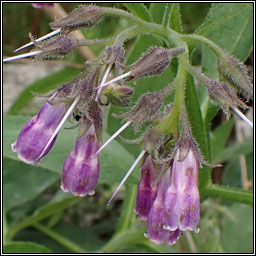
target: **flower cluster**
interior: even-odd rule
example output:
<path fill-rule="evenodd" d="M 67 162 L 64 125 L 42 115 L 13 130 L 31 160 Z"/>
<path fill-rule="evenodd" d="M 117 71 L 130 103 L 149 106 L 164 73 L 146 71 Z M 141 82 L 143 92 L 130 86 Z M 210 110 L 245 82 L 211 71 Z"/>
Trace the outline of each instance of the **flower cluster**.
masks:
<path fill-rule="evenodd" d="M 23 161 L 29 164 L 36 164 L 52 149 L 60 130 L 66 120 L 74 121 L 79 128 L 75 147 L 66 158 L 63 168 L 61 187 L 65 192 L 70 192 L 77 196 L 93 195 L 100 173 L 99 153 L 114 139 L 130 125 L 134 128 L 135 133 L 145 124 L 146 130 L 140 138 L 133 141 L 123 139 L 129 143 L 139 143 L 143 144 L 143 149 L 111 197 L 109 203 L 138 164 L 142 160 L 141 176 L 138 188 L 135 212 L 140 219 L 147 222 L 147 231 L 144 235 L 156 243 L 166 243 L 173 246 L 184 231 L 199 231 L 198 225 L 200 217 L 200 198 L 198 186 L 198 171 L 201 164 L 213 166 L 205 161 L 192 134 L 184 98 L 177 99 L 174 103 L 163 107 L 166 98 L 173 90 L 184 87 L 185 79 L 181 84 L 179 75 L 169 84 L 160 90 L 142 95 L 134 106 L 127 112 L 119 114 L 115 113 L 116 118 L 121 118 L 126 122 L 106 142 L 102 144 L 102 108 L 110 103 L 124 108 L 129 105 L 134 89 L 125 83 L 149 76 L 160 75 L 168 66 L 175 57 L 188 57 L 187 47 L 177 47 L 169 49 L 159 46 L 152 47 L 142 54 L 142 57 L 129 66 L 125 66 L 125 52 L 124 43 L 126 39 L 124 34 L 105 48 L 105 53 L 102 58 L 94 62 L 86 62 L 82 73 L 71 81 L 60 86 L 54 91 L 43 97 L 49 97 L 37 115 L 31 118 L 20 132 L 17 139 L 12 145 L 13 151 L 18 153 L 18 157 Z M 87 45 L 89 41 L 80 41 L 68 36 L 69 32 L 78 29 L 91 27 L 99 23 L 105 15 L 109 15 L 109 8 L 92 5 L 81 5 L 66 17 L 55 21 L 51 25 L 54 31 L 36 40 L 30 35 L 31 42 L 15 51 L 17 51 L 31 45 L 35 45 L 35 49 L 29 53 L 5 59 L 5 62 L 25 57 L 33 56 L 37 59 L 56 57 L 64 57 L 80 46 Z M 252 96 L 252 89 L 244 66 L 233 57 L 226 55 L 220 58 L 218 65 L 224 81 L 214 81 L 204 75 L 199 73 L 187 62 L 186 69 L 206 85 L 211 100 L 222 107 L 228 117 L 231 109 L 245 119 L 244 115 L 239 111 L 238 107 L 246 108 L 245 104 L 237 97 L 236 86 L 245 92 L 248 98 Z M 101 43 L 105 40 L 97 40 L 90 43 Z"/>

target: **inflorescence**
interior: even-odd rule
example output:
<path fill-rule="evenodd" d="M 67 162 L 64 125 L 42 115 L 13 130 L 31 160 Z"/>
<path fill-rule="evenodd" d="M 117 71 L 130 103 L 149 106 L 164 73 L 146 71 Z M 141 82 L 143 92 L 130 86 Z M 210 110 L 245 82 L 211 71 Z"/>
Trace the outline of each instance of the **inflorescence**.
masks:
<path fill-rule="evenodd" d="M 135 212 L 141 219 L 147 222 L 147 231 L 144 235 L 156 243 L 166 243 L 173 246 L 185 230 L 199 232 L 198 226 L 200 215 L 200 197 L 198 187 L 198 171 L 201 164 L 213 166 L 205 161 L 193 136 L 184 102 L 180 101 L 178 122 L 175 130 L 163 127 L 162 122 L 173 115 L 174 107 L 172 103 L 164 107 L 164 101 L 169 94 L 180 86 L 176 79 L 161 90 L 144 94 L 130 111 L 115 116 L 122 118 L 125 122 L 122 127 L 111 136 L 106 142 L 102 144 L 102 108 L 109 103 L 123 107 L 129 106 L 133 92 L 133 88 L 127 85 L 126 81 L 135 81 L 143 77 L 159 75 L 165 70 L 174 58 L 188 55 L 187 48 L 177 47 L 171 49 L 155 46 L 149 49 L 133 64 L 126 66 L 125 59 L 124 36 L 119 36 L 113 45 L 106 46 L 104 57 L 95 63 L 86 63 L 84 71 L 71 81 L 60 86 L 54 91 L 47 95 L 48 99 L 37 115 L 31 118 L 20 132 L 17 139 L 12 145 L 13 151 L 18 153 L 18 157 L 23 161 L 29 164 L 39 164 L 41 158 L 48 154 L 55 142 L 61 128 L 66 120 L 79 116 L 77 123 L 79 129 L 74 150 L 69 154 L 64 162 L 61 187 L 66 192 L 70 192 L 77 196 L 93 195 L 100 173 L 99 153 L 116 137 L 129 126 L 133 127 L 136 133 L 143 124 L 147 124 L 147 128 L 142 137 L 134 141 L 126 141 L 141 144 L 143 149 L 110 199 L 109 203 L 138 164 L 142 159 L 141 176 L 138 188 Z M 92 27 L 101 21 L 104 15 L 108 13 L 108 8 L 101 7 L 94 5 L 82 5 L 65 17 L 50 24 L 54 31 L 36 40 L 30 34 L 31 42 L 17 50 L 21 50 L 30 45 L 34 45 L 35 49 L 28 53 L 5 59 L 5 63 L 20 58 L 33 56 L 37 59 L 64 57 L 80 46 L 87 45 L 89 41 L 80 41 L 67 35 L 74 30 Z M 248 108 L 237 96 L 237 88 L 241 90 L 248 98 L 252 97 L 252 87 L 245 68 L 241 63 L 232 56 L 227 54 L 220 57 L 218 66 L 221 75 L 226 81 L 215 81 L 198 72 L 188 63 L 186 68 L 189 72 L 206 85 L 211 100 L 220 106 L 228 117 L 233 110 L 244 118 L 246 118 L 238 108 Z M 252 121 L 246 120 L 252 127 Z"/>

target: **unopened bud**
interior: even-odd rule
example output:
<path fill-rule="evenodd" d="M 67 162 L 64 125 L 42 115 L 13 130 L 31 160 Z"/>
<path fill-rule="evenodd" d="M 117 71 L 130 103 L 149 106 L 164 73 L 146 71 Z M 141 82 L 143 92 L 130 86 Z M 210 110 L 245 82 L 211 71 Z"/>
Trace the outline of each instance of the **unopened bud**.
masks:
<path fill-rule="evenodd" d="M 106 48 L 106 64 L 110 64 L 123 63 L 125 59 L 125 51 L 123 47 L 119 45 L 114 45 Z"/>
<path fill-rule="evenodd" d="M 120 85 L 116 83 L 113 83 L 106 87 L 102 90 L 102 94 L 104 94 L 108 99 L 111 103 L 117 106 L 128 106 L 130 102 L 130 97 L 131 97 L 133 93 L 133 89 L 129 86 L 125 85 Z"/>
<path fill-rule="evenodd" d="M 33 41 L 36 48 L 42 51 L 41 52 L 41 53 L 35 56 L 35 59 L 40 59 L 49 58 L 60 57 L 62 58 L 73 51 L 77 46 L 77 40 L 74 38 L 63 35 L 56 36 L 44 41 L 40 42 L 40 43 L 35 41 L 33 37 L 30 35 L 31 40 Z"/>
<path fill-rule="evenodd" d="M 235 57 L 228 55 L 224 55 L 219 59 L 218 64 L 218 68 L 219 72 L 222 76 L 222 78 L 236 87 L 236 88 L 241 89 L 248 98 L 252 98 L 253 96 L 253 87 L 247 72 L 246 68 L 243 63 L 239 62 Z"/>
<path fill-rule="evenodd" d="M 154 117 L 156 113 L 160 108 L 166 95 L 166 91 L 165 88 L 157 92 L 152 93 L 148 93 L 142 96 L 134 107 L 128 112 L 120 115 L 116 115 L 117 117 L 124 118 L 127 120 L 133 121 L 135 131 L 138 130 L 139 126 L 144 122 L 152 120 Z"/>
<path fill-rule="evenodd" d="M 115 45 L 107 47 L 106 50 L 106 64 L 114 65 L 114 76 L 116 76 L 120 75 L 120 64 L 123 64 L 125 60 L 125 51 L 122 45 L 118 44 L 115 44 Z"/>
<path fill-rule="evenodd" d="M 184 53 L 185 50 L 181 48 L 167 49 L 160 47 L 153 47 L 147 51 L 138 61 L 131 65 L 127 67 L 123 67 L 123 69 L 129 70 L 131 72 L 127 79 L 128 81 L 133 79 L 137 79 L 144 76 L 155 75 L 161 74 L 164 70 L 169 64 L 172 59 L 173 58 L 179 54 Z"/>
<path fill-rule="evenodd" d="M 102 17 L 102 13 L 101 12 L 102 8 L 98 6 L 94 5 L 80 5 L 80 6 L 70 13 L 68 16 L 61 19 L 57 20 L 50 24 L 52 29 L 61 29 L 61 31 L 69 31 L 75 30 L 81 28 L 89 28 L 96 24 L 100 21 Z"/>
<path fill-rule="evenodd" d="M 239 106 L 244 108 L 248 107 L 237 97 L 235 89 L 229 86 L 227 83 L 223 82 L 219 82 L 211 80 L 207 83 L 208 92 L 211 99 L 222 107 L 224 112 L 228 118 L 229 116 L 229 111 L 231 107 L 235 107 L 236 108 Z"/>

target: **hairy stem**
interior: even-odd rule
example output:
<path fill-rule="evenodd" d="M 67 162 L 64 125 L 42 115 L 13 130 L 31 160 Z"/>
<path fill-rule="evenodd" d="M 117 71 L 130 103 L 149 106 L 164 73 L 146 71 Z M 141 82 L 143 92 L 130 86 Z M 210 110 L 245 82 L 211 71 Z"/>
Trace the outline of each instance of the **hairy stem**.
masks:
<path fill-rule="evenodd" d="M 225 200 L 231 201 L 238 202 L 250 205 L 253 205 L 253 192 L 251 191 L 238 188 L 236 188 L 220 185 L 213 184 L 209 186 L 202 192 L 207 196 L 210 197 L 219 198 Z"/>

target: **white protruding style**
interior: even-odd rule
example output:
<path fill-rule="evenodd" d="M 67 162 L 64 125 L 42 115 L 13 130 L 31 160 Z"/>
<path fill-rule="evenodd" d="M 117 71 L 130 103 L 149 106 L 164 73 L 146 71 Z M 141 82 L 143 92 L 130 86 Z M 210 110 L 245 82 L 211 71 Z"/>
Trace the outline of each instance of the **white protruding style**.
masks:
<path fill-rule="evenodd" d="M 100 86 L 99 86 L 95 100 L 96 101 L 98 101 L 98 97 L 100 96 L 101 91 L 103 87 L 102 87 L 104 84 L 106 80 L 107 79 L 112 67 L 112 64 L 108 65 L 108 66 L 102 79 Z"/>
<path fill-rule="evenodd" d="M 56 29 L 58 30 L 55 30 L 35 40 L 35 42 L 39 42 L 44 40 L 55 35 L 60 33 L 61 29 Z M 34 45 L 34 41 L 33 43 L 32 41 L 20 47 L 13 52 L 17 52 L 26 48 L 30 46 Z"/>
<path fill-rule="evenodd" d="M 70 113 L 71 113 L 78 102 L 79 100 L 79 95 L 74 101 L 64 116 L 54 132 L 47 143 L 43 150 L 38 158 L 39 160 L 42 157 L 49 146 L 57 134 L 68 117 L 69 117 Z"/>
<path fill-rule="evenodd" d="M 124 183 L 135 168 L 144 155 L 146 151 L 144 150 L 142 150 L 142 151 L 132 165 L 126 174 L 123 178 L 122 180 L 109 200 L 107 204 L 108 205 L 110 204 L 112 200 L 120 189 L 121 187 Z"/>
<path fill-rule="evenodd" d="M 124 78 L 129 76 L 131 74 L 130 70 L 129 72 L 123 74 L 113 79 L 98 87 L 98 89 L 103 88 L 110 84 L 120 80 Z"/>
<path fill-rule="evenodd" d="M 253 122 L 248 119 L 245 115 L 236 108 L 232 107 L 234 108 L 232 108 L 236 114 L 248 124 L 253 128 Z"/>
<path fill-rule="evenodd" d="M 124 125 L 113 134 L 99 149 L 95 154 L 96 155 L 100 153 L 111 141 L 115 138 L 124 130 L 133 122 L 131 121 L 127 121 Z"/>
<path fill-rule="evenodd" d="M 35 51 L 19 55 L 3 59 L 4 64 L 6 62 L 8 62 L 20 59 L 34 56 L 39 54 L 43 52 L 40 50 L 36 51 Z"/>

